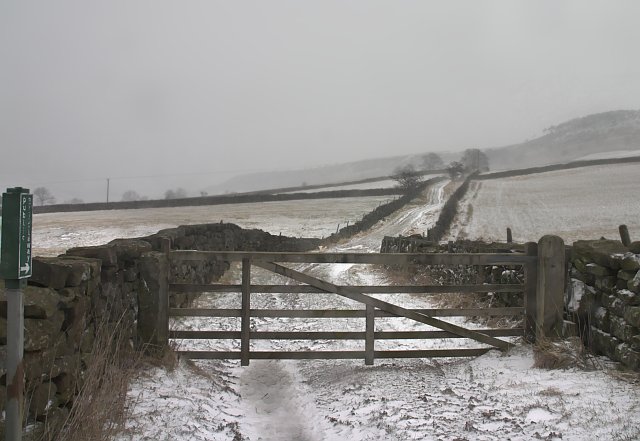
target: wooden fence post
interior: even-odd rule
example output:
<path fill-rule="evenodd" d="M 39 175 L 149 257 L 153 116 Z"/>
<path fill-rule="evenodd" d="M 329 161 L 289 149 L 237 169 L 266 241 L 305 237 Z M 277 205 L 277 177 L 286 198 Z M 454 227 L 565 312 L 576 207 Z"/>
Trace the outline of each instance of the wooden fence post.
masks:
<path fill-rule="evenodd" d="M 149 352 L 161 351 L 168 345 L 169 331 L 169 296 L 168 287 L 169 265 L 167 255 L 159 252 L 147 252 L 142 255 L 140 261 L 140 273 L 144 288 L 139 290 L 138 297 L 138 321 L 137 326 L 138 336 L 142 344 L 149 345 L 144 348 Z"/>
<path fill-rule="evenodd" d="M 621 239 L 623 245 L 628 247 L 630 245 L 631 241 L 629 231 L 627 226 L 623 224 L 619 226 L 619 231 Z"/>
<path fill-rule="evenodd" d="M 525 282 L 524 300 L 525 314 L 525 340 L 531 343 L 535 342 L 537 314 L 537 289 L 538 277 L 537 273 L 538 267 L 537 261 L 524 264 Z M 538 245 L 534 242 L 529 242 L 525 244 L 524 252 L 526 256 L 537 257 L 538 251 Z"/>
<path fill-rule="evenodd" d="M 366 305 L 366 327 L 365 350 L 365 365 L 374 365 L 374 343 L 375 345 L 374 335 L 375 307 L 370 305 Z"/>
<path fill-rule="evenodd" d="M 560 237 L 548 235 L 542 237 L 538 243 L 538 272 L 537 295 L 537 328 L 536 339 L 546 338 L 556 338 L 562 336 L 564 302 L 565 252 L 564 242 Z"/>
<path fill-rule="evenodd" d="M 241 316 L 241 366 L 248 366 L 250 358 L 250 293 L 251 275 L 250 271 L 251 267 L 251 260 L 245 257 L 242 261 L 242 293 Z"/>

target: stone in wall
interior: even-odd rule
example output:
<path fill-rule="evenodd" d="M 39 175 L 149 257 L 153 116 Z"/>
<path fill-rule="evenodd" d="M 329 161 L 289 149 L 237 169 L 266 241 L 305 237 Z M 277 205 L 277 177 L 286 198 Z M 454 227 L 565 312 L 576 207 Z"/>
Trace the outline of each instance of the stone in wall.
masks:
<path fill-rule="evenodd" d="M 632 253 L 640 255 L 640 241 L 633 241 L 628 247 L 629 251 Z"/>
<path fill-rule="evenodd" d="M 626 271 L 638 271 L 640 268 L 640 256 L 632 253 L 627 253 L 622 260 L 621 265 L 621 270 Z"/>
<path fill-rule="evenodd" d="M 616 349 L 622 342 L 617 338 L 593 326 L 591 327 L 590 338 L 591 348 L 597 353 L 605 355 L 612 359 L 617 360 L 616 355 Z"/>
<path fill-rule="evenodd" d="M 640 328 L 640 307 L 638 306 L 634 306 L 626 309 L 624 315 L 625 320 L 633 326 Z"/>
<path fill-rule="evenodd" d="M 615 358 L 622 362 L 623 364 L 632 369 L 636 370 L 640 369 L 640 352 L 636 351 L 632 349 L 631 345 L 623 343 L 616 347 Z"/>
<path fill-rule="evenodd" d="M 639 270 L 634 277 L 627 282 L 627 286 L 629 290 L 635 293 L 640 294 L 640 270 Z"/>
<path fill-rule="evenodd" d="M 581 280 L 577 279 L 571 279 L 569 287 L 565 293 L 565 308 L 570 314 L 574 314 L 580 317 L 584 318 L 592 315 L 596 306 L 596 298 L 597 300 L 596 290 Z"/>
<path fill-rule="evenodd" d="M 620 258 L 615 256 L 624 255 L 630 251 L 619 241 L 607 240 L 580 241 L 573 242 L 571 260 L 581 260 L 584 262 L 592 263 L 615 270 L 620 270 Z"/>

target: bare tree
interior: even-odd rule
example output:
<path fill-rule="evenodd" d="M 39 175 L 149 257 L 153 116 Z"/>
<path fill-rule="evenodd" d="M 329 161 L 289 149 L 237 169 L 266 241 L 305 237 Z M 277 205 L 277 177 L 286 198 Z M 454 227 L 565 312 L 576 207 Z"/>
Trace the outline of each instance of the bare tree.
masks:
<path fill-rule="evenodd" d="M 187 197 L 187 193 L 185 189 L 180 187 L 174 190 L 170 189 L 165 192 L 165 199 L 176 199 L 185 198 Z"/>
<path fill-rule="evenodd" d="M 457 161 L 452 161 L 447 167 L 447 171 L 451 179 L 454 180 L 460 178 L 464 173 L 464 167 L 462 163 Z"/>
<path fill-rule="evenodd" d="M 136 201 L 141 200 L 141 196 L 134 190 L 128 190 L 123 193 L 121 201 L 127 201 L 125 202 L 132 201 Z"/>
<path fill-rule="evenodd" d="M 466 171 L 470 173 L 477 171 L 484 172 L 489 170 L 489 159 L 485 153 L 478 149 L 468 149 L 464 151 L 460 161 L 463 165 Z"/>
<path fill-rule="evenodd" d="M 55 203 L 55 197 L 51 193 L 48 188 L 44 187 L 38 187 L 34 190 L 33 194 L 39 206 L 47 205 Z"/>
<path fill-rule="evenodd" d="M 441 157 L 438 154 L 430 152 L 432 153 L 428 153 L 422 157 L 423 161 L 422 165 L 423 169 L 428 170 L 438 170 L 444 168 L 444 163 Z"/>
<path fill-rule="evenodd" d="M 413 166 L 407 164 L 407 166 L 397 169 L 392 177 L 397 183 L 397 187 L 408 193 L 409 192 L 416 191 L 420 186 L 423 181 L 421 175 L 417 173 Z"/>

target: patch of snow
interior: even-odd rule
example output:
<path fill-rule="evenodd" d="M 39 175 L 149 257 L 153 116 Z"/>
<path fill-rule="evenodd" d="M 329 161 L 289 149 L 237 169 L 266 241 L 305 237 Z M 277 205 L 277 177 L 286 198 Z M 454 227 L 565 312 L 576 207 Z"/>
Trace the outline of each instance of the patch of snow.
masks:
<path fill-rule="evenodd" d="M 553 413 L 546 409 L 536 407 L 529 410 L 524 420 L 529 423 L 537 423 L 554 420 L 559 418 L 559 416 Z"/>
<path fill-rule="evenodd" d="M 577 159 L 574 161 L 607 159 L 624 158 L 640 156 L 640 150 L 618 150 L 620 151 L 615 151 L 596 153 L 584 156 Z"/>
<path fill-rule="evenodd" d="M 586 287 L 585 283 L 577 279 L 571 279 L 571 289 L 569 294 L 570 296 L 567 306 L 567 311 L 574 313 L 578 311 L 580 307 L 580 302 L 583 296 L 585 295 Z"/>

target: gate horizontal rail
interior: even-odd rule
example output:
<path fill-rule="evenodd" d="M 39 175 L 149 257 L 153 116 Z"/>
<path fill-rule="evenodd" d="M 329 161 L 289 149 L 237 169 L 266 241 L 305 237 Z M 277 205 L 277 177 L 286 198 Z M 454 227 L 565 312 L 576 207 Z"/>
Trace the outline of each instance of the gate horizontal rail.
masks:
<path fill-rule="evenodd" d="M 479 266 L 494 265 L 520 265 L 537 262 L 535 257 L 519 254 L 500 253 L 492 254 L 461 253 L 457 254 L 424 254 L 388 253 L 384 254 L 368 253 L 280 253 L 258 252 L 234 252 L 194 251 L 184 250 L 180 251 L 170 251 L 169 256 L 170 261 L 191 261 L 214 260 L 234 262 L 250 259 L 254 261 L 301 263 L 340 263 L 363 264 L 398 265 L 421 264 L 426 265 L 475 265 Z"/>
<path fill-rule="evenodd" d="M 412 285 L 376 286 L 354 285 L 349 286 L 364 293 L 375 294 L 392 294 L 396 293 L 409 294 L 427 294 L 462 293 L 485 293 L 492 292 L 496 293 L 511 292 L 523 292 L 525 286 L 521 284 L 483 284 L 481 285 L 422 285 L 418 286 Z M 176 283 L 169 285 L 169 289 L 174 292 L 183 293 L 226 292 L 240 292 L 242 285 L 234 284 L 205 285 L 185 284 Z M 252 292 L 259 293 L 308 293 L 331 294 L 322 289 L 307 285 L 252 285 Z"/>
<path fill-rule="evenodd" d="M 366 359 L 370 354 L 366 351 L 291 351 L 287 352 L 277 351 L 249 351 L 247 356 L 251 359 L 261 359 L 265 360 L 274 359 L 298 359 Z M 419 358 L 454 357 L 470 357 L 483 355 L 493 348 L 472 348 L 470 349 L 443 349 L 421 350 L 373 351 L 370 355 L 375 358 Z M 205 351 L 181 351 L 180 355 L 193 359 L 242 359 L 243 354 L 236 351 L 221 351 L 217 352 Z"/>
<path fill-rule="evenodd" d="M 351 331 L 297 331 L 293 332 L 277 331 L 255 331 L 250 333 L 250 339 L 283 340 L 364 340 L 367 332 Z M 449 338 L 466 338 L 447 331 L 380 331 L 374 333 L 374 338 L 390 340 L 399 339 L 426 339 Z M 241 331 L 170 331 L 169 336 L 175 339 L 241 339 Z M 491 336 L 500 337 L 521 336 L 524 328 L 509 328 L 507 329 L 477 329 L 475 330 Z"/>
<path fill-rule="evenodd" d="M 315 310 L 286 310 L 250 309 L 250 317 L 269 318 L 366 318 L 366 310 L 362 309 L 344 310 L 329 309 Z M 515 316 L 524 314 L 524 307 L 505 307 L 501 308 L 467 308 L 445 309 L 409 309 L 414 312 L 435 317 L 456 317 L 460 316 L 469 317 Z M 216 309 L 194 308 L 171 308 L 169 314 L 173 317 L 242 317 L 242 309 Z M 395 314 L 375 309 L 375 317 L 398 317 Z"/>

